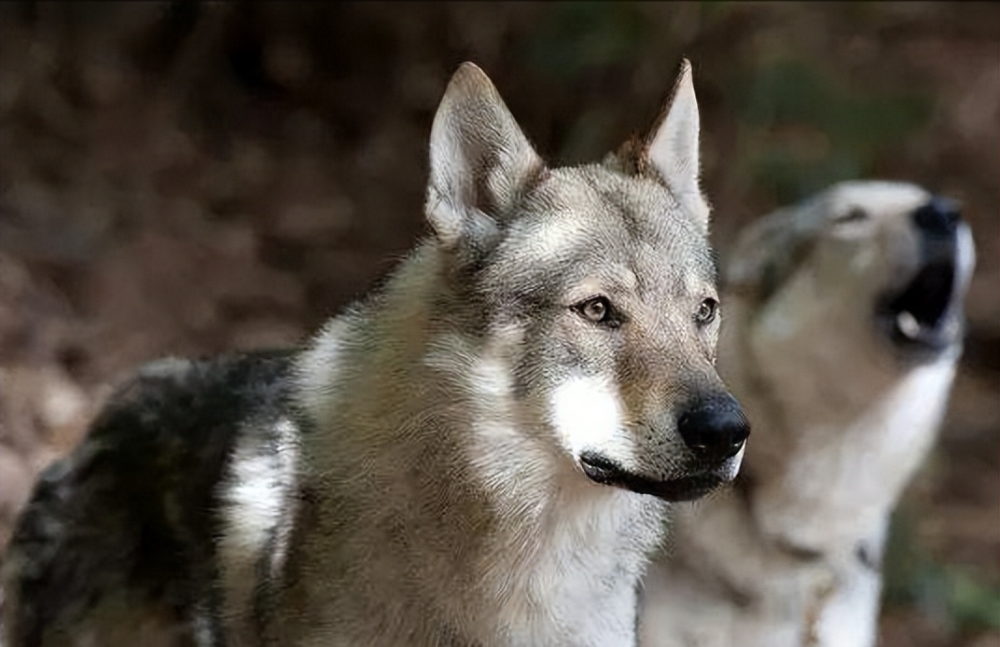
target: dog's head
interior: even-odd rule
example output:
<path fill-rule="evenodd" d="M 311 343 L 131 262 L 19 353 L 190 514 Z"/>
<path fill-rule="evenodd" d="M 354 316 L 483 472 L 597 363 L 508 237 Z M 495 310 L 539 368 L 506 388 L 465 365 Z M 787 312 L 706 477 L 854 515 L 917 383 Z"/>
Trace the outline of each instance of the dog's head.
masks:
<path fill-rule="evenodd" d="M 493 371 L 472 370 L 470 389 L 497 396 L 497 409 L 485 415 L 509 418 L 534 438 L 548 439 L 554 452 L 582 478 L 674 500 L 694 499 L 735 476 L 750 426 L 714 369 L 719 320 L 713 258 L 707 243 L 709 209 L 698 186 L 699 119 L 689 66 L 686 62 L 665 110 L 647 138 L 629 144 L 602 164 L 550 169 L 536 153 L 484 73 L 469 63 L 459 68 L 446 91 L 432 128 L 427 214 L 443 259 L 443 272 L 454 299 L 446 308 L 452 321 L 460 312 L 463 330 L 478 330 L 477 357 L 493 362 Z"/>
<path fill-rule="evenodd" d="M 720 344 L 723 352 L 722 373 L 737 386 L 761 432 L 749 450 L 753 508 L 759 530 L 803 551 L 822 551 L 870 536 L 884 521 L 899 493 L 929 449 L 944 410 L 962 339 L 962 304 L 974 262 L 971 234 L 952 203 L 911 184 L 860 181 L 838 184 L 808 200 L 762 218 L 746 230 L 729 256 L 724 289 L 732 316 Z"/>
<path fill-rule="evenodd" d="M 841 337 L 849 338 L 853 348 L 843 356 L 854 361 L 863 349 L 869 354 L 891 354 L 903 368 L 932 360 L 959 347 L 962 333 L 962 303 L 975 261 L 971 235 L 955 204 L 912 184 L 874 181 L 841 182 L 804 203 L 777 212 L 759 221 L 745 233 L 733 254 L 726 278 L 727 289 L 766 307 L 757 307 L 764 315 L 782 319 L 786 326 L 819 318 L 827 322 L 819 330 L 829 330 L 827 344 Z"/>

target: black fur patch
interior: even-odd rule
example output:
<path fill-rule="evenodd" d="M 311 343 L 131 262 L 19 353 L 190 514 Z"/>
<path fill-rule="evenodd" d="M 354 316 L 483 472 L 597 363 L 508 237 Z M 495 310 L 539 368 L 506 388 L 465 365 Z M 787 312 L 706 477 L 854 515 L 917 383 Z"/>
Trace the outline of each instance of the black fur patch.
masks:
<path fill-rule="evenodd" d="M 194 614 L 215 618 L 223 605 L 217 586 L 215 540 L 221 533 L 216 490 L 238 437 L 244 429 L 269 430 L 281 417 L 290 415 L 288 374 L 294 351 L 272 351 L 200 361 L 170 360 L 149 365 L 114 395 L 74 453 L 44 470 L 12 536 L 10 555 L 21 566 L 10 583 L 17 603 L 11 629 L 15 643 L 24 647 L 40 645 L 46 635 L 59 633 L 83 612 L 103 602 L 106 596 L 124 596 L 130 605 L 152 604 L 175 616 L 179 624 L 189 626 Z M 212 645 L 224 645 L 221 627 L 211 625 Z"/>

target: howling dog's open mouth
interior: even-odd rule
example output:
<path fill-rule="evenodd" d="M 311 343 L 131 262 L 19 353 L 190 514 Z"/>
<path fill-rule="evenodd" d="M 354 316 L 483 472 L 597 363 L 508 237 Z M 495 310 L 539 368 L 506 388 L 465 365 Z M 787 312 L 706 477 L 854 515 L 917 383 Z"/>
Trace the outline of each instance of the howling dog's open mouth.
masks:
<path fill-rule="evenodd" d="M 639 493 L 653 495 L 670 502 L 690 501 L 700 498 L 725 483 L 727 479 L 712 470 L 677 479 L 663 480 L 653 479 L 630 472 L 605 457 L 591 453 L 584 453 L 579 459 L 584 472 L 592 481 L 605 485 L 615 486 Z"/>
<path fill-rule="evenodd" d="M 883 302 L 881 319 L 888 323 L 890 339 L 903 349 L 921 351 L 941 351 L 953 343 L 960 330 L 959 314 L 956 310 L 956 263 L 953 255 L 948 258 L 938 259 L 927 263 L 901 291 L 889 295 Z"/>

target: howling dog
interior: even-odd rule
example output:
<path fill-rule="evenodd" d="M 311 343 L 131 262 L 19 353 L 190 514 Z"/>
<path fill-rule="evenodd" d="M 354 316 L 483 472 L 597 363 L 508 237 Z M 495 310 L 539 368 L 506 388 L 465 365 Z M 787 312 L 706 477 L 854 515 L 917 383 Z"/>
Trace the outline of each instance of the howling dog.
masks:
<path fill-rule="evenodd" d="M 930 449 L 942 418 L 962 347 L 963 301 L 974 264 L 972 236 L 952 203 L 909 183 L 851 182 L 836 185 L 800 205 L 781 210 L 750 226 L 735 246 L 725 276 L 727 319 L 720 342 L 720 370 L 745 406 L 758 432 L 748 449 L 743 473 L 730 493 L 676 513 L 673 548 L 653 567 L 646 583 L 641 644 L 645 647 L 869 647 L 875 643 L 881 585 L 880 566 L 886 528 L 897 499 Z"/>
<path fill-rule="evenodd" d="M 5 570 L 7 647 L 179 645 L 214 646 L 631 646 L 636 640 L 638 581 L 661 538 L 669 502 L 697 499 L 736 476 L 750 426 L 714 368 L 719 319 L 713 259 L 707 240 L 709 209 L 699 187 L 699 117 L 689 65 L 685 62 L 667 105 L 648 136 L 628 143 L 600 164 L 547 169 L 481 69 L 465 63 L 452 78 L 432 124 L 426 214 L 432 231 L 381 289 L 332 320 L 302 349 L 248 354 L 206 361 L 164 360 L 148 365 L 113 397 L 76 451 L 44 472 L 15 532 Z"/>

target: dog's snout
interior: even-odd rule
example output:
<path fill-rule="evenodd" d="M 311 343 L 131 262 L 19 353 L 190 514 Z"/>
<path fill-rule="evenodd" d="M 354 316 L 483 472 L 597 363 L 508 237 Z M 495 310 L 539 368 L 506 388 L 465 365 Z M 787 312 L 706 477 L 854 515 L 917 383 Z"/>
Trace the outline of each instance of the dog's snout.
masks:
<path fill-rule="evenodd" d="M 738 402 L 731 396 L 727 395 L 698 401 L 681 414 L 678 420 L 678 430 L 685 444 L 700 458 L 712 460 L 723 460 L 731 457 L 739 452 L 750 433 L 750 424 Z"/>
<path fill-rule="evenodd" d="M 953 236 L 961 218 L 959 208 L 951 201 L 945 198 L 935 196 L 926 204 L 916 209 L 913 213 L 913 219 L 916 225 L 927 234 L 938 236 Z"/>

